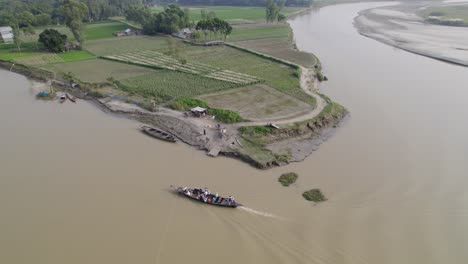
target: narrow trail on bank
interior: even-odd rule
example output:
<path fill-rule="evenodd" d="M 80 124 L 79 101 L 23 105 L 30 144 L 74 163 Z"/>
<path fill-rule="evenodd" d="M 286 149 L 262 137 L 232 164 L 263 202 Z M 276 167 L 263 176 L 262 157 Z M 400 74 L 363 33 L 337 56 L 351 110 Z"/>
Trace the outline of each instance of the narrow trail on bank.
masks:
<path fill-rule="evenodd" d="M 315 92 L 317 86 L 312 69 L 307 68 L 301 66 L 301 72 L 300 85 L 304 92 L 316 99 L 316 107 L 310 111 L 302 115 L 290 118 L 277 119 L 273 119 L 261 121 L 247 122 L 237 123 L 236 126 L 263 126 L 272 123 L 279 125 L 289 124 L 303 121 L 307 120 L 312 119 L 322 112 L 327 103 L 319 94 Z"/>

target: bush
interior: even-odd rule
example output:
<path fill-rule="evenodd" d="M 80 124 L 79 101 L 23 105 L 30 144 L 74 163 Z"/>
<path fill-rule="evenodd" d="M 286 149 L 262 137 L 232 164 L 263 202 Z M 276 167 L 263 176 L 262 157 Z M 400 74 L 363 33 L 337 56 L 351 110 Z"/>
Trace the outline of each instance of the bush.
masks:
<path fill-rule="evenodd" d="M 320 189 L 310 189 L 312 190 L 307 191 L 302 194 L 305 199 L 309 201 L 320 202 L 325 201 L 327 200 L 323 194 L 322 193 Z"/>
<path fill-rule="evenodd" d="M 43 44 L 47 49 L 53 52 L 61 52 L 65 50 L 64 46 L 68 37 L 65 34 L 61 34 L 61 33 L 54 29 L 45 29 L 39 36 L 39 42 Z"/>
<path fill-rule="evenodd" d="M 278 180 L 283 186 L 288 186 L 296 182 L 297 178 L 298 178 L 298 174 L 294 173 L 295 172 L 291 172 L 289 173 L 285 173 L 280 176 Z"/>
<path fill-rule="evenodd" d="M 240 115 L 239 113 L 233 111 L 221 109 L 215 109 L 213 108 L 208 110 L 208 113 L 216 117 L 215 118 L 215 119 L 221 122 L 226 123 L 235 123 L 240 122 L 244 120 Z"/>
<path fill-rule="evenodd" d="M 188 98 L 179 98 L 169 105 L 169 107 L 175 110 L 182 111 L 187 111 L 191 109 L 192 108 L 199 106 L 199 107 L 208 108 L 208 104 L 207 103 L 200 100 Z"/>

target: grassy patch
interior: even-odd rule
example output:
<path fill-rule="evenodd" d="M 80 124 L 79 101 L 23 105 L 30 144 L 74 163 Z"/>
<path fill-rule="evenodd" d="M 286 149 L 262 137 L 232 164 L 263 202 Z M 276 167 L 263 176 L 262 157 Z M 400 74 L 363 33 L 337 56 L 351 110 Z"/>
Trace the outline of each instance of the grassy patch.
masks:
<path fill-rule="evenodd" d="M 143 75 L 152 73 L 156 70 L 121 63 L 98 59 L 88 59 L 86 60 L 79 60 L 68 62 L 41 66 L 44 68 L 57 73 L 66 73 L 71 72 L 79 79 L 84 82 L 97 83 L 102 82 L 106 82 L 109 77 L 118 80 L 120 80 Z"/>
<path fill-rule="evenodd" d="M 182 111 L 187 111 L 195 107 L 200 106 L 198 107 L 208 108 L 208 104 L 207 103 L 200 100 L 189 98 L 179 98 L 169 105 L 169 107 L 175 110 Z"/>
<path fill-rule="evenodd" d="M 293 172 L 289 172 L 291 173 L 285 173 L 280 176 L 278 180 L 282 185 L 287 187 L 288 186 L 296 182 L 297 178 L 298 178 L 298 174 Z"/>
<path fill-rule="evenodd" d="M 274 24 L 250 25 L 235 27 L 232 33 L 228 38 L 228 41 L 234 42 L 239 41 L 253 40 L 264 39 L 279 39 L 288 40 L 291 34 L 291 30 L 288 24 L 282 24 Z"/>
<path fill-rule="evenodd" d="M 103 23 L 89 24 L 86 26 L 85 33 L 85 39 L 88 40 L 93 40 L 105 38 L 112 38 L 114 32 L 124 30 L 128 28 L 129 28 L 129 26 L 122 23 L 116 22 L 111 22 L 109 23 Z"/>
<path fill-rule="evenodd" d="M 157 36 L 131 36 L 127 37 L 119 37 L 87 41 L 85 44 L 85 49 L 96 55 L 101 56 L 126 53 L 130 52 L 134 52 L 144 50 L 151 50 L 155 51 L 166 52 L 169 48 L 170 42 L 167 37 Z"/>
<path fill-rule="evenodd" d="M 58 54 L 58 55 L 64 62 L 68 62 L 72 61 L 88 59 L 95 58 L 95 56 L 87 51 L 82 50 L 80 51 L 72 51 Z"/>
<path fill-rule="evenodd" d="M 41 65 L 57 63 L 63 62 L 63 61 L 57 54 L 53 53 L 42 53 L 35 56 L 32 56 L 20 58 L 15 58 L 15 62 L 27 65 Z"/>
<path fill-rule="evenodd" d="M 220 109 L 216 109 L 210 108 L 208 111 L 209 114 L 215 116 L 215 119 L 221 122 L 226 123 L 235 123 L 240 122 L 245 120 L 239 115 L 241 114 L 238 113 L 230 110 Z"/>
<path fill-rule="evenodd" d="M 325 201 L 327 200 L 325 196 L 323 194 L 320 189 L 312 189 L 303 193 L 302 195 L 306 200 L 316 202 L 320 202 Z"/>

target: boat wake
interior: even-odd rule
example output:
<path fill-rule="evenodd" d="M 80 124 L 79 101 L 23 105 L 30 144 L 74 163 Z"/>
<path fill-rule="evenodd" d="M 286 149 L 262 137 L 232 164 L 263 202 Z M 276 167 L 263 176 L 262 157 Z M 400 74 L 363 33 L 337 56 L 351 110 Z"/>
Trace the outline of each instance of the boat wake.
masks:
<path fill-rule="evenodd" d="M 273 214 L 265 212 L 258 211 L 248 207 L 242 206 L 238 207 L 238 208 L 243 210 L 252 214 L 258 215 L 266 217 L 279 219 L 281 218 Z"/>

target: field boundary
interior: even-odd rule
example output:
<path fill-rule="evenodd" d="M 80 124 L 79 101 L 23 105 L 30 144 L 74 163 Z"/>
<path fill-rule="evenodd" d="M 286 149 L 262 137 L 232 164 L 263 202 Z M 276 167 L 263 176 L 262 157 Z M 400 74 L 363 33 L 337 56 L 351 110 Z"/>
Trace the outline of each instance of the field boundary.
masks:
<path fill-rule="evenodd" d="M 246 48 L 230 43 L 225 43 L 225 45 L 239 50 L 253 54 L 257 56 L 277 62 L 291 67 L 295 69 L 299 69 L 302 67 L 301 66 L 292 62 L 285 60 L 263 53 Z"/>

